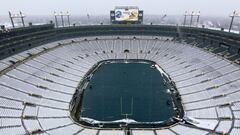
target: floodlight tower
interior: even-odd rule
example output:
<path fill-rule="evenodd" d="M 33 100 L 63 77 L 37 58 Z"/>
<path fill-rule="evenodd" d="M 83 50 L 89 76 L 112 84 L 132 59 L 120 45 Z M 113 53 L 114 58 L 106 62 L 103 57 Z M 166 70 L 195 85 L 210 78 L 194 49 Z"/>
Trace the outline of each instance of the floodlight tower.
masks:
<path fill-rule="evenodd" d="M 9 17 L 11 21 L 13 29 L 15 27 L 14 20 L 15 19 L 16 19 L 20 18 L 22 23 L 22 26 L 25 27 L 24 18 L 26 17 L 20 10 L 19 14 L 12 14 L 9 10 Z"/>
<path fill-rule="evenodd" d="M 192 24 L 194 14 L 194 12 L 193 10 L 190 16 L 191 16 L 190 23 L 190 27 Z"/>
<path fill-rule="evenodd" d="M 54 10 L 55 23 L 56 27 L 58 27 L 58 21 L 57 16 L 59 16 L 59 14 L 57 14 Z"/>
<path fill-rule="evenodd" d="M 15 27 L 14 23 L 11 12 L 9 10 L 9 17 L 11 21 L 12 27 L 14 28 Z"/>
<path fill-rule="evenodd" d="M 197 15 L 196 13 L 197 17 L 197 21 L 196 25 L 197 27 L 200 19 L 200 11 L 198 11 Z"/>
<path fill-rule="evenodd" d="M 70 17 L 69 19 L 70 15 L 68 11 L 67 12 L 66 14 L 67 18 L 69 27 L 70 25 Z"/>
<path fill-rule="evenodd" d="M 184 21 L 183 25 L 185 26 L 186 25 L 186 21 L 188 16 L 192 16 L 191 15 L 188 11 L 185 11 L 184 17 Z"/>
<path fill-rule="evenodd" d="M 23 27 L 25 27 L 24 19 L 25 15 L 21 13 L 23 12 L 20 11 L 20 16 L 22 23 Z"/>
<path fill-rule="evenodd" d="M 233 12 L 234 13 L 229 16 L 232 18 L 230 23 L 229 32 L 231 31 L 234 20 L 235 17 L 240 17 L 240 11 L 236 11 L 236 10 Z"/>
<path fill-rule="evenodd" d="M 68 25 L 69 27 L 71 25 L 70 20 L 70 13 L 68 11 L 65 13 L 64 13 L 61 11 L 60 13 L 54 12 L 55 19 L 56 25 L 56 27 L 59 27 L 58 20 L 58 16 L 60 16 L 61 20 L 62 27 L 66 26 L 65 25 L 64 18 L 66 16 L 67 17 Z"/>
<path fill-rule="evenodd" d="M 190 25 L 191 27 L 195 16 L 197 17 L 197 21 L 196 24 L 197 26 L 200 18 L 200 11 L 196 12 L 194 11 L 193 10 L 191 14 L 190 17 L 191 15 Z"/>
<path fill-rule="evenodd" d="M 63 16 L 64 16 L 61 10 L 60 14 L 62 23 L 63 28 L 64 26 L 64 21 Z"/>

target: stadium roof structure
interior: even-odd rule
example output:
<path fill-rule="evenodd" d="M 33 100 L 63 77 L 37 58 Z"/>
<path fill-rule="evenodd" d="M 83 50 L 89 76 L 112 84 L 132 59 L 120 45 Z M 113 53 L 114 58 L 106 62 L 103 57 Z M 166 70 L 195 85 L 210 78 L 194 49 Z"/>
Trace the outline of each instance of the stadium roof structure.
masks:
<path fill-rule="evenodd" d="M 6 37 L 1 39 L 2 44 L 8 43 L 7 47 L 16 44 L 21 45 L 22 50 L 13 50 L 13 48 L 7 48 L 9 53 L 14 51 L 14 54 L 6 55 L 4 59 L 0 60 L 0 134 L 6 135 L 19 134 L 87 135 L 196 135 L 225 134 L 238 135 L 240 131 L 240 68 L 238 62 L 238 52 L 229 53 L 229 46 L 236 49 L 239 44 L 230 45 L 228 44 L 239 43 L 239 39 L 237 34 L 231 34 L 213 30 L 207 30 L 199 28 L 181 28 L 182 33 L 180 38 L 178 34 L 179 30 L 176 26 L 147 26 L 143 25 L 139 26 L 86 26 L 71 28 L 51 28 L 54 26 L 42 26 L 16 30 L 14 36 L 7 37 L 8 41 L 5 41 Z M 180 93 L 185 114 L 183 119 L 178 119 L 179 122 L 168 127 L 147 129 L 133 128 L 128 130 L 120 129 L 108 129 L 94 128 L 83 126 L 74 121 L 70 114 L 73 105 L 72 100 L 74 94 L 80 81 L 92 66 L 98 62 L 110 59 L 142 59 L 154 61 L 171 77 Z M 216 39 L 210 42 L 209 38 L 218 38 L 218 44 L 214 47 Z M 38 33 L 33 31 L 39 28 Z M 111 33 L 113 28 L 115 33 Z M 128 53 L 124 52 L 127 48 Z M 26 36 L 23 38 L 18 38 L 22 36 Z M 194 30 L 195 34 L 191 34 Z M 182 38 L 186 34 L 186 38 Z M 199 38 L 192 38 L 196 36 Z M 161 32 L 161 34 L 155 32 Z"/>

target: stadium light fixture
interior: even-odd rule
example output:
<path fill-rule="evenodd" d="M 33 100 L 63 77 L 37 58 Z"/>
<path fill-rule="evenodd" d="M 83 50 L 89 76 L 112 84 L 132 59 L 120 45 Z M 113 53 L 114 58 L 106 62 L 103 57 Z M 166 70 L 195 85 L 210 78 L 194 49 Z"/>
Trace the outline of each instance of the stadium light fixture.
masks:
<path fill-rule="evenodd" d="M 198 25 L 200 18 L 200 12 L 199 10 L 196 14 L 197 18 L 196 26 L 198 26 Z"/>
<path fill-rule="evenodd" d="M 24 28 L 25 26 L 24 19 L 23 18 L 25 17 L 25 13 L 24 15 L 20 10 L 20 17 Z"/>
<path fill-rule="evenodd" d="M 187 16 L 189 16 L 189 15 L 188 11 L 185 11 L 184 18 L 183 25 L 186 25 Z"/>
<path fill-rule="evenodd" d="M 63 14 L 61 10 L 60 14 L 62 23 L 63 28 L 64 27 L 64 23 Z"/>
<path fill-rule="evenodd" d="M 186 25 L 187 17 L 190 16 L 190 25 L 191 27 L 194 21 L 194 17 L 196 16 L 197 18 L 196 25 L 198 25 L 200 18 L 200 11 L 185 11 L 184 17 L 184 21 L 183 25 L 185 26 Z"/>
<path fill-rule="evenodd" d="M 60 26 L 58 24 L 58 16 L 60 16 L 62 25 L 63 28 L 65 26 L 64 19 L 64 17 L 67 17 L 68 25 L 68 26 L 72 25 L 70 23 L 70 13 L 68 11 L 64 13 L 62 11 L 59 13 L 58 13 L 54 11 L 54 14 L 56 26 L 56 27 Z"/>
<path fill-rule="evenodd" d="M 192 26 L 193 20 L 196 15 L 197 19 L 197 25 L 200 17 L 200 11 L 196 12 L 197 11 L 192 11 L 191 15 L 190 26 Z"/>
<path fill-rule="evenodd" d="M 192 15 L 187 11 L 185 11 L 184 18 L 184 22 L 183 24 L 185 27 L 186 23 L 187 17 L 188 16 Z"/>
<path fill-rule="evenodd" d="M 57 18 L 58 14 L 54 11 L 55 23 L 56 27 L 58 27 L 58 19 Z"/>
<path fill-rule="evenodd" d="M 24 18 L 27 16 L 20 11 L 19 14 L 12 14 L 9 10 L 9 17 L 11 21 L 13 29 L 15 27 L 14 20 L 15 19 L 21 19 L 22 25 L 24 27 L 25 27 Z"/>
<path fill-rule="evenodd" d="M 67 10 L 66 17 L 67 15 L 68 24 L 70 27 L 70 17 L 69 19 L 70 14 Z"/>
<path fill-rule="evenodd" d="M 231 31 L 234 20 L 235 17 L 240 17 L 240 11 L 236 11 L 236 10 L 230 15 L 231 19 L 229 30 L 229 33 Z"/>
<path fill-rule="evenodd" d="M 190 27 L 192 24 L 194 14 L 194 12 L 193 10 L 190 16 L 191 16 L 190 23 Z"/>

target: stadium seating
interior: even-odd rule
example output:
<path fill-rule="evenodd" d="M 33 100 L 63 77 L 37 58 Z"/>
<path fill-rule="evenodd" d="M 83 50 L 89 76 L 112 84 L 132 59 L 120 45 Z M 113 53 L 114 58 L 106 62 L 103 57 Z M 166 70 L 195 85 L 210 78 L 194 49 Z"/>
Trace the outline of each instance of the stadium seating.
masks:
<path fill-rule="evenodd" d="M 183 123 L 179 123 L 168 128 L 164 129 L 141 130 L 135 129 L 131 130 L 132 135 L 203 135 L 219 133 L 228 133 L 232 135 L 238 135 L 240 131 L 240 66 L 220 56 L 198 47 L 185 42 L 178 42 L 169 37 L 139 36 L 123 36 L 100 36 L 94 37 L 68 39 L 50 43 L 25 51 L 7 58 L 0 61 L 0 134 L 51 134 L 64 135 L 68 134 L 81 135 L 125 135 L 125 130 L 112 130 L 92 129 L 84 127 L 76 123 L 71 119 L 69 109 L 69 104 L 79 82 L 91 67 L 99 61 L 109 59 L 145 59 L 154 61 L 162 67 L 169 75 L 175 83 L 177 88 L 181 95 L 186 118 L 187 117 L 193 118 L 208 123 L 215 123 L 211 128 L 207 127 L 200 127 Z M 123 51 L 127 49 L 128 53 Z"/>

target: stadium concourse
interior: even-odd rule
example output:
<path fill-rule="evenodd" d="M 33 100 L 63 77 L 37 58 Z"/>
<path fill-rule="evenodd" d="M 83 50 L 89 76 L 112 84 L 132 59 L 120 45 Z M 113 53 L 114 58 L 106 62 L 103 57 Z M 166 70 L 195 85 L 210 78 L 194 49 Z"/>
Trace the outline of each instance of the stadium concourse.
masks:
<path fill-rule="evenodd" d="M 153 61 L 162 67 L 169 75 L 175 83 L 178 90 L 180 92 L 185 113 L 184 120 L 179 120 L 179 123 L 163 129 L 131 129 L 131 135 L 193 135 L 224 134 L 239 135 L 240 131 L 240 70 L 239 66 L 219 56 L 184 42 L 180 42 L 174 39 L 166 37 L 140 36 L 118 36 L 103 36 L 99 37 L 91 37 L 68 39 L 50 43 L 28 50 L 1 60 L 0 65 L 1 70 L 0 83 L 0 135 L 26 134 L 87 135 L 126 135 L 125 130 L 117 129 L 102 130 L 100 127 L 95 129 L 81 126 L 71 119 L 69 105 L 73 95 L 81 79 L 94 64 L 100 61 L 110 59 L 145 59 Z M 123 52 L 127 49 L 129 52 Z"/>

